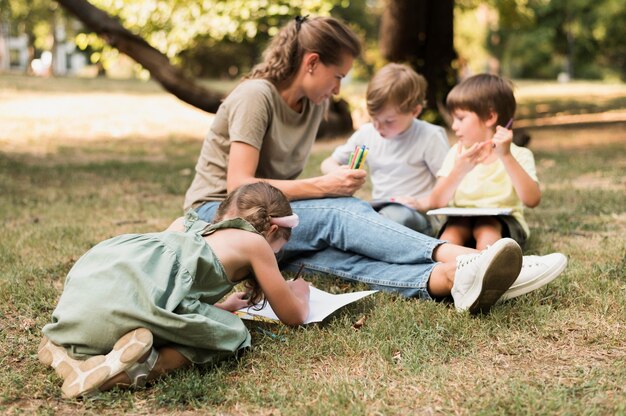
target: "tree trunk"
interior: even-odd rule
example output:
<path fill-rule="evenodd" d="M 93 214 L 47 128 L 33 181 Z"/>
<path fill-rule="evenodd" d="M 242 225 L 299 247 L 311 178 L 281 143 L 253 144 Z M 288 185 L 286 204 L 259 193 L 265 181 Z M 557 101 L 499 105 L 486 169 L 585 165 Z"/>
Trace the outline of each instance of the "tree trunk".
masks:
<path fill-rule="evenodd" d="M 129 56 L 144 67 L 166 90 L 190 105 L 211 113 L 216 113 L 222 99 L 222 95 L 204 88 L 191 79 L 186 77 L 181 70 L 172 65 L 167 57 L 149 44 L 141 37 L 132 33 L 125 28 L 116 20 L 105 12 L 95 7 L 85 0 L 56 0 L 60 5 L 75 16 L 89 28 L 104 39 L 108 44 Z"/>
<path fill-rule="evenodd" d="M 432 1 L 428 0 L 386 0 L 387 6 L 383 15 L 379 37 L 379 42 L 382 54 L 388 60 L 394 62 L 406 62 L 427 79 L 428 85 L 427 101 L 430 108 L 438 110 L 441 116 L 446 118 L 445 104 L 445 97 L 456 81 L 455 73 L 452 68 L 452 62 L 456 57 L 453 44 L 453 18 L 454 0 L 448 0 Z"/>

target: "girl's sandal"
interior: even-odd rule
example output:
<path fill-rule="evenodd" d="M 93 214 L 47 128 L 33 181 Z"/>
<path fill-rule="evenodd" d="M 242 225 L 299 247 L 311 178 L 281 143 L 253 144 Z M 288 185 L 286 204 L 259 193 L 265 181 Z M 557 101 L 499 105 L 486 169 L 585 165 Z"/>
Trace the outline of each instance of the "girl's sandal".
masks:
<path fill-rule="evenodd" d="M 141 388 L 145 387 L 149 375 L 153 370 L 158 359 L 159 355 L 158 351 L 152 347 L 150 354 L 144 362 L 137 362 L 124 371 L 130 380 L 130 387 Z"/>
<path fill-rule="evenodd" d="M 115 343 L 113 350 L 106 355 L 95 356 L 85 361 L 81 362 L 77 368 L 72 368 L 73 371 L 66 377 L 62 387 L 63 395 L 68 398 L 74 398 L 80 396 L 88 396 L 98 391 L 99 387 L 108 380 L 132 366 L 151 349 L 153 340 L 151 332 L 144 328 L 138 328 L 126 334 Z"/>

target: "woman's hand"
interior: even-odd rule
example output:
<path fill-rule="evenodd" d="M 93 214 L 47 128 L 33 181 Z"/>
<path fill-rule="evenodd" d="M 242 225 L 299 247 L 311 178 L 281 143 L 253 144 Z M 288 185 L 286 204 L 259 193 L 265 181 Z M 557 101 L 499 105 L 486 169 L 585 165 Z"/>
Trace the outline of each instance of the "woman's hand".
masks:
<path fill-rule="evenodd" d="M 214 306 L 227 311 L 232 312 L 245 307 L 250 306 L 249 300 L 244 298 L 247 296 L 247 292 L 235 292 L 227 297 L 225 301 L 220 303 L 216 303 Z"/>
<path fill-rule="evenodd" d="M 318 178 L 320 187 L 326 196 L 352 196 L 356 191 L 362 187 L 366 180 L 367 172 L 362 169 L 351 169 L 344 165 Z"/>

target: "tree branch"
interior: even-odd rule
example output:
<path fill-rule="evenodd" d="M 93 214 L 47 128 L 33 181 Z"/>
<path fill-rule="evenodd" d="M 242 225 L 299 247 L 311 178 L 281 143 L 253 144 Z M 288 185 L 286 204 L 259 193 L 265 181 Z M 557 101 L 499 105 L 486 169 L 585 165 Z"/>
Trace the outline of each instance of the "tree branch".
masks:
<path fill-rule="evenodd" d="M 180 69 L 174 66 L 165 55 L 147 43 L 144 39 L 125 28 L 114 18 L 102 10 L 94 6 L 85 0 L 55 0 L 65 9 L 81 21 L 90 29 L 101 37 L 110 45 L 133 59 L 144 67 L 166 90 L 185 102 L 204 111 L 215 113 L 221 103 L 222 95 L 207 89 L 199 85 L 193 80 L 185 76 Z"/>

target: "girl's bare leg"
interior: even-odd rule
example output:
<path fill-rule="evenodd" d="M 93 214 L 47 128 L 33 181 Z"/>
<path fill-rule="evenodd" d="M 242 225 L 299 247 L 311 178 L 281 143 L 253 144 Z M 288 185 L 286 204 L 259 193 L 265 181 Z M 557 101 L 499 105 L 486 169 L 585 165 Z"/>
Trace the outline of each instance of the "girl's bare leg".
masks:
<path fill-rule="evenodd" d="M 155 379 L 167 373 L 190 365 L 190 361 L 182 355 L 175 349 L 170 347 L 169 347 L 164 347 L 158 350 L 159 355 L 154 367 L 147 377 L 147 381 Z M 115 386 L 129 386 L 132 382 L 124 371 L 109 380 L 99 387 L 99 390 L 104 391 L 112 388 Z M 149 357 L 150 351 L 138 361 L 142 362 Z"/>

